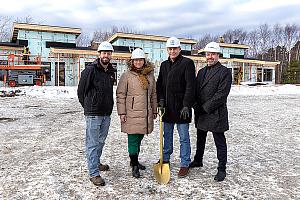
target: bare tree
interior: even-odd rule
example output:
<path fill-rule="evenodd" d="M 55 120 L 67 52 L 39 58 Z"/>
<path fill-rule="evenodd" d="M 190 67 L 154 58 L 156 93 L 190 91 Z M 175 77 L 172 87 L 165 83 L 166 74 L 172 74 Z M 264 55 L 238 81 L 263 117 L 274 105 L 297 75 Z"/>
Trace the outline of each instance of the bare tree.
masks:
<path fill-rule="evenodd" d="M 234 34 L 232 29 L 230 29 L 226 31 L 223 35 L 224 41 L 227 43 L 232 43 L 234 39 Z"/>
<path fill-rule="evenodd" d="M 290 52 L 292 48 L 295 44 L 298 37 L 298 34 L 297 34 L 299 30 L 298 26 L 295 24 L 289 25 L 291 24 L 287 24 L 284 28 L 284 33 L 285 45 L 288 51 L 288 63 L 290 63 L 291 59 L 291 52 Z"/>
<path fill-rule="evenodd" d="M 298 30 L 297 42 L 295 46 L 296 47 L 295 60 L 298 60 L 299 62 L 300 58 L 300 31 Z"/>
<path fill-rule="evenodd" d="M 218 37 L 217 35 L 205 34 L 203 37 L 199 38 L 197 44 L 195 44 L 193 48 L 196 49 L 200 49 L 204 48 L 207 43 L 208 45 L 208 43 L 213 41 L 217 42 L 218 41 Z"/>
<path fill-rule="evenodd" d="M 34 19 L 30 16 L 29 15 L 25 17 L 20 17 L 22 18 L 18 17 L 14 20 L 14 22 L 21 23 L 28 23 L 29 24 L 34 23 Z"/>
<path fill-rule="evenodd" d="M 2 16 L 4 17 L 0 17 L 0 42 L 5 42 L 9 41 L 10 37 L 10 32 L 11 22 L 12 18 L 7 16 Z"/>
<path fill-rule="evenodd" d="M 274 60 L 276 61 L 278 59 L 278 55 L 276 55 L 280 52 L 277 52 L 278 46 L 284 46 L 283 43 L 283 29 L 281 25 L 279 24 L 275 24 L 273 27 L 272 36 L 273 34 L 272 39 L 273 39 L 272 42 L 272 48 L 273 48 L 275 52 L 274 53 Z"/>
<path fill-rule="evenodd" d="M 256 30 L 251 31 L 248 35 L 248 44 L 250 47 L 249 51 L 248 49 L 248 55 L 251 57 L 255 57 L 253 58 L 257 57 L 259 50 L 258 33 L 258 31 Z"/>
<path fill-rule="evenodd" d="M 143 33 L 139 31 L 138 31 L 126 26 L 119 27 L 117 26 L 112 26 L 109 30 L 105 30 L 101 29 L 94 31 L 92 39 L 92 41 L 100 42 L 108 40 L 112 35 L 118 32 L 129 33 L 136 33 L 134 34 Z"/>
<path fill-rule="evenodd" d="M 248 34 L 246 30 L 245 32 L 242 28 L 238 28 L 234 29 L 230 29 L 226 31 L 223 35 L 223 37 L 226 43 L 232 43 L 236 40 L 237 40 L 242 44 L 244 44 L 246 42 Z"/>
<path fill-rule="evenodd" d="M 76 42 L 76 46 L 81 47 L 87 47 L 91 45 L 91 39 L 89 34 L 84 32 L 83 32 L 77 37 Z"/>
<path fill-rule="evenodd" d="M 259 45 L 261 51 L 262 57 L 263 60 L 263 55 L 267 53 L 268 49 L 270 48 L 271 40 L 271 31 L 268 24 L 263 24 L 258 27 Z"/>

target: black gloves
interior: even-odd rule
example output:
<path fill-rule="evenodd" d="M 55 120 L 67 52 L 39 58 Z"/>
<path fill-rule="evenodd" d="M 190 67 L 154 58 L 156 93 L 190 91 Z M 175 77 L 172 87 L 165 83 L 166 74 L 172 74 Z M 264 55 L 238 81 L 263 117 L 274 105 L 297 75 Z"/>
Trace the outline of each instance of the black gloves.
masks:
<path fill-rule="evenodd" d="M 164 99 L 160 99 L 158 105 L 158 107 L 163 108 L 165 107 L 165 100 Z"/>
<path fill-rule="evenodd" d="M 185 120 L 189 118 L 190 116 L 189 108 L 187 107 L 183 107 L 180 112 L 180 117 Z"/>
<path fill-rule="evenodd" d="M 196 112 L 199 114 L 207 114 L 207 113 L 203 108 L 203 107 L 196 103 L 196 105 L 195 103 L 193 107 L 195 111 Z"/>
<path fill-rule="evenodd" d="M 160 112 L 164 112 L 163 111 L 165 107 L 165 100 L 164 99 L 160 99 L 158 103 L 158 109 Z"/>

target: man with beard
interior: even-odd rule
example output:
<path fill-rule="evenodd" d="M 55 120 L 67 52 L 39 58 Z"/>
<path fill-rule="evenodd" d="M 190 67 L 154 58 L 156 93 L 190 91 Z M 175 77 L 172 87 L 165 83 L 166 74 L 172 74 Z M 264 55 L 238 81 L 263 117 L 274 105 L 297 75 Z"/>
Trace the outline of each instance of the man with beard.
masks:
<path fill-rule="evenodd" d="M 86 122 L 86 154 L 90 179 L 93 184 L 97 186 L 105 186 L 105 181 L 100 175 L 100 171 L 104 171 L 109 170 L 109 166 L 100 163 L 100 159 L 110 125 L 111 118 L 110 116 L 112 112 L 114 102 L 113 101 L 113 96 L 114 70 L 110 62 L 113 50 L 112 46 L 109 42 L 105 41 L 98 46 L 99 57 L 82 71 L 78 87 L 78 99 L 84 109 L 84 113 Z"/>
<path fill-rule="evenodd" d="M 208 131 L 212 132 L 217 150 L 217 157 L 219 161 L 218 168 L 218 172 L 213 179 L 216 181 L 223 181 L 226 176 L 227 148 L 226 139 L 224 133 L 225 131 L 229 130 L 227 103 L 227 98 L 231 89 L 232 79 L 231 71 L 219 62 L 220 50 L 219 44 L 215 42 L 210 42 L 205 47 L 207 66 L 203 68 L 198 72 L 196 80 L 196 102 L 194 106 L 195 116 L 195 123 L 197 130 L 197 147 L 193 162 L 190 163 L 190 168 L 199 167 L 203 167 L 203 157 L 207 134 Z"/>

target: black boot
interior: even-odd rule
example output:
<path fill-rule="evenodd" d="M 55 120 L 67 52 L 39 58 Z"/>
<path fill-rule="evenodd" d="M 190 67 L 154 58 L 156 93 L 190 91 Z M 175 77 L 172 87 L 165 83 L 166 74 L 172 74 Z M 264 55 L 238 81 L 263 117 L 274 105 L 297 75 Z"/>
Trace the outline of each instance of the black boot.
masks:
<path fill-rule="evenodd" d="M 145 170 L 147 168 L 139 162 L 138 163 L 138 168 L 141 170 Z M 131 162 L 130 163 L 131 168 L 133 166 Z"/>
<path fill-rule="evenodd" d="M 189 164 L 189 168 L 202 167 L 203 167 L 203 162 L 202 161 L 194 160 Z"/>
<path fill-rule="evenodd" d="M 215 181 L 220 182 L 224 180 L 226 176 L 226 171 L 224 170 L 218 170 L 218 171 L 214 178 Z"/>
<path fill-rule="evenodd" d="M 133 166 L 132 169 L 132 173 L 133 177 L 138 178 L 140 178 L 140 174 L 138 166 Z"/>
<path fill-rule="evenodd" d="M 145 170 L 147 168 L 139 162 L 138 163 L 138 168 L 141 170 Z"/>
<path fill-rule="evenodd" d="M 131 158 L 132 169 L 132 173 L 133 177 L 138 178 L 140 177 L 139 167 L 138 166 L 138 155 L 136 154 L 129 154 L 130 160 Z"/>

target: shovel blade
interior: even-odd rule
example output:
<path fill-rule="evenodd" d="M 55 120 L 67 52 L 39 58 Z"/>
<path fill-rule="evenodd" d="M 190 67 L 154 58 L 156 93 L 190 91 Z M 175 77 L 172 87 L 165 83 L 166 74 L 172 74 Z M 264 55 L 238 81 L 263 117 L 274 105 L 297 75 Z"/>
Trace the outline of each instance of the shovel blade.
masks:
<path fill-rule="evenodd" d="M 170 169 L 169 164 L 165 163 L 165 164 L 156 163 L 158 164 L 155 164 L 153 168 L 154 170 L 154 175 L 156 180 L 161 184 L 167 184 L 169 182 L 170 178 Z"/>

